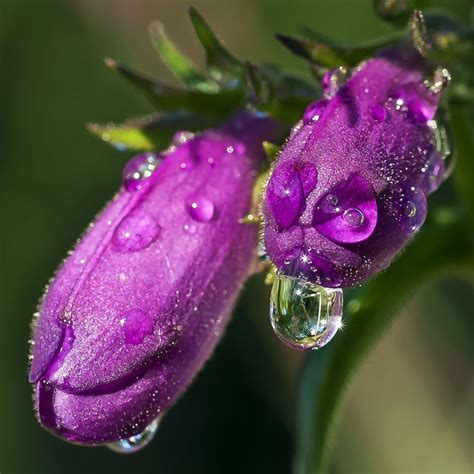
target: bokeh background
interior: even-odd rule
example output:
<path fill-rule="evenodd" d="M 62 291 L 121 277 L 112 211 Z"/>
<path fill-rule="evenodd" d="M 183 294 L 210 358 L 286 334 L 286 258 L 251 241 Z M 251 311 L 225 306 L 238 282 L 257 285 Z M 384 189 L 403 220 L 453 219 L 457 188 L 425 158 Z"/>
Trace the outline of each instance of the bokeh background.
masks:
<path fill-rule="evenodd" d="M 249 282 L 222 343 L 191 388 L 164 419 L 154 442 L 140 454 L 124 457 L 100 448 L 84 448 L 68 445 L 42 430 L 33 417 L 30 388 L 26 380 L 30 319 L 45 283 L 80 233 L 118 186 L 122 167 L 129 155 L 108 148 L 84 131 L 85 121 L 117 121 L 151 111 L 145 100 L 118 77 L 103 67 L 103 57 L 112 56 L 173 83 L 147 39 L 147 24 L 155 18 L 163 21 L 170 36 L 202 65 L 203 59 L 187 16 L 188 0 L 0 0 L 0 240 L 0 474 L 86 473 L 288 473 L 291 469 L 298 374 L 303 357 L 280 345 L 272 333 L 268 320 L 268 291 L 258 276 Z M 474 473 L 473 455 L 473 283 L 456 276 L 433 284 L 416 293 L 352 380 L 342 409 L 332 451 L 330 467 L 331 473 Z M 374 16 L 370 0 L 193 0 L 195 4 L 235 54 L 253 61 L 275 61 L 305 73 L 305 65 L 282 48 L 273 38 L 275 32 L 298 33 L 304 25 L 346 41 L 369 40 L 391 30 Z M 471 0 L 446 0 L 435 4 L 447 5 L 461 18 L 468 17 Z M 442 200 L 450 185 L 445 184 L 436 199 Z"/>

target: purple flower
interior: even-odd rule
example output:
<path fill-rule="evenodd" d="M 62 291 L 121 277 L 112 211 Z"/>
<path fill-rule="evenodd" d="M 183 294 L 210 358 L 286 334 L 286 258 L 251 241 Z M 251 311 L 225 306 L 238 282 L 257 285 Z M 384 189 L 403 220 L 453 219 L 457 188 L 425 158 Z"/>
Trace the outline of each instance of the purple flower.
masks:
<path fill-rule="evenodd" d="M 235 299 L 254 262 L 257 233 L 256 226 L 238 223 L 249 211 L 253 186 L 263 155 L 261 140 L 273 140 L 282 128 L 272 120 L 241 112 L 221 128 L 204 132 L 195 138 L 186 133 L 176 134 L 173 147 L 163 153 L 138 155 L 125 166 L 122 188 L 90 227 L 61 267 L 44 295 L 34 327 L 30 381 L 35 387 L 35 406 L 40 423 L 55 434 L 75 443 L 96 444 L 108 443 L 140 434 L 176 401 L 209 356 L 227 324 Z"/>
<path fill-rule="evenodd" d="M 302 120 L 294 129 L 275 166 L 267 187 L 263 209 L 265 220 L 265 243 L 267 254 L 280 273 L 332 288 L 359 284 L 387 266 L 401 249 L 405 246 L 424 222 L 427 209 L 426 196 L 437 189 L 444 177 L 443 155 L 436 138 L 439 131 L 434 118 L 442 91 L 449 78 L 447 71 L 439 67 L 429 80 L 429 66 L 417 53 L 389 50 L 359 66 L 345 84 L 345 71 L 341 67 L 323 77 L 324 99 L 310 104 Z"/>

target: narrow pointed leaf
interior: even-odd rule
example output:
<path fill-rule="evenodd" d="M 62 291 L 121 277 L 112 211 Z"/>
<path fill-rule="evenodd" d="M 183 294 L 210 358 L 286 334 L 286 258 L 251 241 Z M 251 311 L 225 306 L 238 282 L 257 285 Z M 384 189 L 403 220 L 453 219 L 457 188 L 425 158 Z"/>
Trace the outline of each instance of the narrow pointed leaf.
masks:
<path fill-rule="evenodd" d="M 241 77 L 243 73 L 243 63 L 231 54 L 223 44 L 216 34 L 212 30 L 209 25 L 200 13 L 192 6 L 189 11 L 191 20 L 197 36 L 206 53 L 207 63 L 210 76 L 220 83 L 225 82 L 231 77 Z"/>
<path fill-rule="evenodd" d="M 428 227 L 399 259 L 391 266 L 390 270 L 382 274 L 358 292 L 357 298 L 350 302 L 347 309 L 352 309 L 341 332 L 328 347 L 312 353 L 308 356 L 301 380 L 298 443 L 296 462 L 296 474 L 319 474 L 325 471 L 327 448 L 334 426 L 334 419 L 345 389 L 351 377 L 373 345 L 382 335 L 395 316 L 397 312 L 417 288 L 443 273 L 459 269 L 473 273 L 474 251 L 471 235 L 467 224 L 458 219 L 448 225 Z M 455 235 L 456 245 L 452 244 Z"/>
<path fill-rule="evenodd" d="M 184 113 L 173 113 L 166 115 L 155 114 L 138 119 L 128 121 L 122 124 L 108 124 L 104 125 L 91 123 L 87 125 L 87 129 L 102 140 L 120 150 L 144 151 L 164 149 L 168 146 L 174 133 L 181 130 L 196 131 L 214 125 L 215 121 L 190 114 Z"/>
<path fill-rule="evenodd" d="M 356 66 L 360 61 L 373 55 L 375 52 L 392 44 L 400 39 L 402 35 L 396 34 L 371 41 L 364 44 L 353 46 L 347 46 L 339 44 L 319 34 L 308 29 L 305 29 L 305 38 L 297 38 L 284 35 L 277 35 L 277 38 L 289 49 L 294 53 L 315 64 L 326 67 L 351 66 Z"/>
<path fill-rule="evenodd" d="M 293 53 L 311 62 L 313 62 L 326 67 L 336 67 L 342 65 L 346 65 L 346 57 L 339 47 L 324 40 L 317 41 L 305 38 L 298 38 L 281 34 L 277 34 L 276 36 L 279 41 Z"/>
<path fill-rule="evenodd" d="M 226 115 L 244 104 L 245 100 L 245 92 L 243 88 L 237 88 L 230 90 L 225 90 L 215 93 L 206 93 L 199 91 L 191 90 L 177 89 L 142 75 L 122 65 L 111 59 L 106 59 L 106 65 L 110 68 L 117 71 L 129 81 L 136 86 L 146 94 L 152 103 L 158 110 L 167 111 L 185 110 L 192 111 L 205 115 L 222 117 Z"/>
<path fill-rule="evenodd" d="M 169 40 L 164 31 L 163 25 L 159 22 L 152 22 L 149 27 L 150 37 L 161 59 L 175 76 L 179 80 L 189 87 L 195 89 L 205 92 L 213 92 L 217 91 L 217 84 L 207 79 L 205 75 L 198 71 L 196 67 L 190 59 L 178 50 L 178 48 Z"/>
<path fill-rule="evenodd" d="M 411 36 L 413 44 L 422 56 L 428 57 L 431 46 L 429 40 L 424 18 L 423 14 L 419 9 L 413 12 L 410 18 L 410 22 L 409 23 Z"/>

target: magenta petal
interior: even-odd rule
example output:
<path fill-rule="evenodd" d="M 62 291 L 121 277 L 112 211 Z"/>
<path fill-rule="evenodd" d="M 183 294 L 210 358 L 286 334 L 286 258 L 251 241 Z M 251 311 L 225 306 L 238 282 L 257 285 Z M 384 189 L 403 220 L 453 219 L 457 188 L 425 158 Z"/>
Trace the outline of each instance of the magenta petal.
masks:
<path fill-rule="evenodd" d="M 295 163 L 286 163 L 274 170 L 267 188 L 267 198 L 269 207 L 275 219 L 280 230 L 289 229 L 297 219 L 301 213 L 304 198 L 302 185 L 299 173 L 295 168 Z"/>
<path fill-rule="evenodd" d="M 51 284 L 41 305 L 33 336 L 30 381 L 36 384 L 35 400 L 38 418 L 46 428 L 71 441 L 93 444 L 115 441 L 138 433 L 177 400 L 207 359 L 218 341 L 229 319 L 233 305 L 255 259 L 257 227 L 238 223 L 249 212 L 255 178 L 264 155 L 261 142 L 275 140 L 280 134 L 280 126 L 272 120 L 241 111 L 223 128 L 205 132 L 169 150 L 158 165 L 153 158 L 138 157 L 126 166 L 125 184 L 89 229 L 64 263 Z"/>
<path fill-rule="evenodd" d="M 286 162 L 274 170 L 267 188 L 267 202 L 280 231 L 287 229 L 295 223 L 304 210 L 304 200 L 311 192 L 315 188 L 317 181 L 317 169 L 313 164 L 306 162 Z"/>
<path fill-rule="evenodd" d="M 339 183 L 329 190 L 318 202 L 314 212 L 313 225 L 323 235 L 336 242 L 345 243 L 356 243 L 367 239 L 374 231 L 377 221 L 377 204 L 373 187 L 366 179 L 354 173 L 348 180 Z"/>

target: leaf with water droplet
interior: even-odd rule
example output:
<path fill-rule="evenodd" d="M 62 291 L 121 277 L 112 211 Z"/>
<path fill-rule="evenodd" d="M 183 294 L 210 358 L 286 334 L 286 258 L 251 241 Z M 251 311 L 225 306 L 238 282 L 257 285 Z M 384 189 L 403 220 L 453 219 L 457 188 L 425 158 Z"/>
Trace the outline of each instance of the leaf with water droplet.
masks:
<path fill-rule="evenodd" d="M 210 117 L 200 117 L 195 114 L 187 112 L 176 112 L 167 114 L 154 114 L 140 118 L 127 121 L 122 124 L 97 124 L 91 123 L 86 125 L 87 129 L 105 142 L 119 149 L 123 148 L 134 151 L 144 151 L 159 150 L 167 147 L 174 133 L 180 130 L 185 129 L 193 131 L 199 130 L 215 125 L 216 120 Z"/>
<path fill-rule="evenodd" d="M 201 14 L 192 6 L 189 11 L 191 21 L 195 30 L 197 36 L 206 53 L 207 66 L 210 76 L 220 84 L 227 85 L 232 81 L 236 79 L 240 79 L 243 75 L 244 70 L 243 63 L 229 52 L 222 42 L 214 32 Z"/>
<path fill-rule="evenodd" d="M 458 221 L 424 232 L 390 268 L 359 290 L 352 290 L 352 296 L 357 298 L 357 304 L 348 303 L 347 308 L 351 314 L 345 320 L 344 329 L 328 347 L 308 356 L 301 380 L 299 405 L 297 448 L 295 474 L 312 474 L 324 472 L 331 436 L 334 430 L 334 418 L 344 392 L 352 375 L 376 340 L 381 337 L 384 331 L 395 316 L 396 312 L 413 293 L 418 288 L 434 277 L 457 268 L 464 272 L 468 268 L 472 273 L 474 254 L 474 247 L 469 228 L 469 223 Z M 457 236 L 456 245 L 452 245 L 452 236 Z"/>
<path fill-rule="evenodd" d="M 188 87 L 205 92 L 216 92 L 218 89 L 217 83 L 211 81 L 203 74 L 198 71 L 196 67 L 190 59 L 178 50 L 178 48 L 169 40 L 164 31 L 163 25 L 159 22 L 152 22 L 149 27 L 150 37 L 158 53 L 162 60 L 176 77 Z"/>

